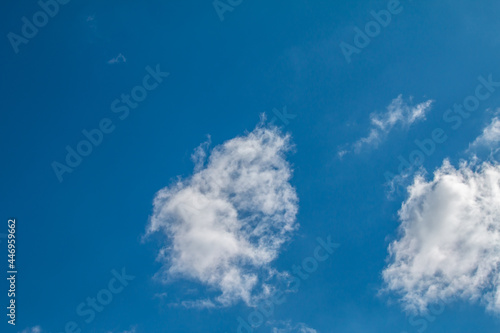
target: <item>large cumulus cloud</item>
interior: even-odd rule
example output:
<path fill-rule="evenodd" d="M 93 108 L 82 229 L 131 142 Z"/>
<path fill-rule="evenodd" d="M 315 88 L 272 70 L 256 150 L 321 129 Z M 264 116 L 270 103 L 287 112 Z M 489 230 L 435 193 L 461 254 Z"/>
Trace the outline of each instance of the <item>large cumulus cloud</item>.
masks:
<path fill-rule="evenodd" d="M 495 163 L 486 163 L 478 164 L 462 162 L 458 169 L 446 162 L 435 172 L 432 180 L 426 181 L 421 175 L 415 178 L 413 185 L 409 187 L 409 196 L 403 204 L 399 214 L 401 222 L 399 239 L 390 244 L 389 250 L 390 256 L 388 265 L 382 273 L 388 289 L 400 293 L 406 309 L 416 311 L 424 311 L 430 303 L 457 298 L 483 303 L 489 310 L 500 313 L 500 166 Z"/>
<path fill-rule="evenodd" d="M 250 305 L 271 292 L 272 286 L 269 281 L 280 274 L 270 265 L 277 258 L 281 247 L 297 226 L 296 221 L 298 202 L 295 190 L 289 182 L 292 175 L 291 169 L 285 155 L 291 148 L 289 136 L 281 133 L 278 129 L 259 125 L 256 129 L 244 136 L 234 138 L 216 147 L 210 153 L 206 144 L 200 146 L 195 152 L 193 158 L 196 162 L 193 175 L 159 191 L 154 200 L 154 209 L 147 232 L 162 232 L 166 237 L 166 241 L 157 258 L 164 264 L 159 276 L 163 278 L 182 277 L 196 281 L 219 291 L 219 295 L 213 299 L 206 299 L 184 304 L 200 306 L 226 306 L 241 300 Z"/>

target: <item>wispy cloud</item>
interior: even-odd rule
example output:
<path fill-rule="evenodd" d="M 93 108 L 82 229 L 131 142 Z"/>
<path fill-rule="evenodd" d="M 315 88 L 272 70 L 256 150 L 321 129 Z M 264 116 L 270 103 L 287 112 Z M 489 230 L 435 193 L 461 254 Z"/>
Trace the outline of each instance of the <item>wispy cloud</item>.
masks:
<path fill-rule="evenodd" d="M 125 63 L 127 60 L 123 55 L 122 53 L 119 53 L 116 57 L 109 60 L 108 63 L 108 64 Z"/>
<path fill-rule="evenodd" d="M 275 321 L 270 323 L 271 326 L 274 326 L 271 332 L 274 333 L 318 333 L 318 331 L 314 329 L 307 326 L 306 324 L 302 323 L 298 323 L 292 324 L 292 322 L 288 320 L 289 321 Z"/>
<path fill-rule="evenodd" d="M 475 140 L 469 147 L 469 151 L 474 151 L 478 149 L 485 148 L 492 150 L 498 147 L 500 140 L 500 120 L 498 117 L 494 117 L 489 125 L 484 128 L 482 134 L 477 138 Z"/>
<path fill-rule="evenodd" d="M 400 238 L 389 245 L 390 261 L 383 273 L 383 277 L 387 285 L 387 290 L 399 293 L 406 310 L 423 312 L 429 304 L 459 298 L 471 301 L 480 301 L 491 311 L 500 312 L 500 166 L 495 163 L 484 163 L 477 165 L 463 161 L 457 170 L 447 161 L 435 172 L 432 180 L 427 181 L 421 176 L 416 176 L 413 183 L 408 190 L 409 195 L 398 214 L 401 221 Z"/>
<path fill-rule="evenodd" d="M 420 120 L 425 120 L 426 114 L 431 108 L 433 101 L 431 100 L 412 106 L 407 103 L 403 98 L 401 94 L 387 106 L 386 112 L 380 113 L 372 113 L 370 116 L 371 125 L 368 136 L 361 138 L 347 148 L 343 148 L 338 151 L 339 158 L 341 158 L 347 153 L 353 150 L 355 153 L 359 153 L 364 149 L 370 147 L 377 147 L 387 136 L 393 129 L 398 127 L 405 129 L 409 128 L 414 123 Z"/>
<path fill-rule="evenodd" d="M 153 297 L 154 298 L 163 299 L 167 297 L 169 295 L 165 292 L 161 292 L 163 293 L 155 293 Z"/>
<path fill-rule="evenodd" d="M 245 136 L 234 138 L 215 148 L 209 153 L 207 144 L 202 144 L 195 152 L 193 159 L 197 162 L 193 176 L 160 190 L 154 200 L 154 211 L 147 229 L 148 234 L 160 231 L 164 233 L 168 240 L 159 253 L 158 260 L 165 264 L 157 276 L 166 281 L 174 277 L 183 277 L 196 281 L 222 292 L 217 298 L 183 302 L 183 306 L 198 307 L 228 306 L 241 299 L 250 306 L 261 297 L 269 295 L 272 289 L 269 279 L 281 276 L 270 265 L 280 252 L 280 248 L 297 226 L 296 221 L 298 202 L 295 190 L 289 182 L 293 172 L 284 155 L 291 148 L 289 135 L 284 135 L 277 128 L 260 125 Z"/>

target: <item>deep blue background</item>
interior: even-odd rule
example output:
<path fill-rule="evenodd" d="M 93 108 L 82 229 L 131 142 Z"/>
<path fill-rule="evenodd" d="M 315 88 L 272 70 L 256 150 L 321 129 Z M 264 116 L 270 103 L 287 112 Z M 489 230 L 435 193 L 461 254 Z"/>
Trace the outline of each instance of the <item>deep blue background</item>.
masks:
<path fill-rule="evenodd" d="M 47 332 L 61 332 L 67 320 L 83 321 L 74 313 L 77 305 L 107 286 L 112 270 L 124 268 L 137 278 L 90 324 L 81 326 L 84 332 L 122 331 L 136 324 L 139 332 L 235 332 L 237 315 L 246 316 L 251 310 L 242 305 L 227 309 L 197 310 L 169 306 L 188 285 L 183 281 L 163 286 L 150 279 L 160 266 L 154 259 L 159 245 L 155 240 L 141 243 L 155 193 L 178 176 L 188 176 L 192 171 L 191 152 L 210 134 L 215 145 L 254 129 L 263 111 L 272 117 L 272 109 L 285 107 L 297 117 L 282 129 L 291 133 L 297 150 L 290 158 L 295 170 L 293 181 L 300 199 L 299 232 L 277 261 L 276 266 L 285 270 L 312 253 L 317 235 L 329 235 L 342 246 L 286 303 L 277 308 L 273 320 L 303 321 L 320 332 L 416 332 L 392 295 L 378 296 L 388 243 L 396 236 L 397 212 L 403 197 L 387 200 L 383 174 L 398 169 L 397 155 L 407 156 L 415 147 L 412 140 L 429 137 L 434 127 L 446 128 L 449 139 L 423 165 L 431 171 L 446 157 L 456 160 L 492 114 L 484 111 L 500 105 L 500 90 L 455 132 L 441 118 L 445 110 L 474 92 L 478 76 L 491 74 L 500 81 L 499 2 L 490 0 L 475 2 L 461 0 L 401 2 L 404 10 L 348 65 L 339 47 L 341 41 L 352 43 L 355 26 L 362 27 L 371 20 L 370 11 L 384 9 L 388 1 L 245 1 L 220 21 L 210 1 L 71 1 L 15 55 L 8 39 L 3 37 L 0 87 L 2 102 L 0 126 L 1 172 L 1 216 L 6 226 L 8 217 L 17 217 L 18 310 L 17 330 L 1 321 L 2 330 L 16 331 L 39 324 Z M 368 134 L 370 112 L 381 111 L 400 94 L 419 102 L 429 99 L 436 101 L 427 121 L 405 132 L 396 130 L 378 149 L 338 160 L 337 147 Z M 454 302 L 427 328 L 426 332 L 498 332 L 500 322 L 481 307 Z M 70 174 L 59 183 L 50 165 L 54 161 L 64 162 L 66 144 L 74 147 L 83 138 L 81 130 L 96 128 L 103 117 L 112 119 L 117 128 Z M 171 75 L 122 121 L 109 109 L 112 101 L 142 82 L 146 67 L 159 65 Z M 33 1 L 1 3 L 0 31 L 20 33 L 22 16 L 31 17 L 40 7 Z M 107 64 L 120 53 L 126 57 L 126 63 Z M 169 295 L 162 301 L 152 295 L 163 292 Z"/>

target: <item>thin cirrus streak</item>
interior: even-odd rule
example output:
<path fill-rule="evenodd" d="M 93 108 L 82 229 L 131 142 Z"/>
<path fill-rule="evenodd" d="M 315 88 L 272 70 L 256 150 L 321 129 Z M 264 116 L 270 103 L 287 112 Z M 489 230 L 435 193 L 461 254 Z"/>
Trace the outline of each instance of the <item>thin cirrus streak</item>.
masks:
<path fill-rule="evenodd" d="M 401 94 L 397 98 L 393 99 L 386 109 L 386 112 L 370 114 L 370 122 L 371 124 L 368 135 L 359 139 L 355 142 L 351 144 L 339 149 L 338 156 L 341 158 L 346 154 L 352 151 L 359 153 L 364 149 L 371 147 L 376 148 L 387 136 L 393 129 L 398 127 L 407 129 L 415 123 L 426 119 L 426 115 L 431 109 L 433 101 L 429 100 L 415 105 L 411 105 L 404 100 Z"/>

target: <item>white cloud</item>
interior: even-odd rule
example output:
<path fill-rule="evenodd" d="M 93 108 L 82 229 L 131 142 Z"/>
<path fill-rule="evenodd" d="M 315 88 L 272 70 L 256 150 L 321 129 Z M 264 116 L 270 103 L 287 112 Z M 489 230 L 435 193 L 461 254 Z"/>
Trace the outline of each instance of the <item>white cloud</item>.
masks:
<path fill-rule="evenodd" d="M 482 133 L 469 147 L 469 151 L 478 149 L 483 148 L 487 148 L 492 150 L 498 147 L 498 143 L 500 142 L 500 120 L 498 117 L 494 117 L 489 125 L 485 127 Z"/>
<path fill-rule="evenodd" d="M 161 292 L 163 293 L 155 293 L 153 296 L 153 298 L 163 299 L 169 296 L 168 295 L 166 292 Z"/>
<path fill-rule="evenodd" d="M 272 328 L 272 333 L 317 333 L 317 330 L 314 329 L 307 326 L 306 324 L 302 323 L 298 323 L 294 325 L 289 321 L 281 321 L 279 322 L 272 322 L 271 325 L 275 326 L 277 326 Z"/>
<path fill-rule="evenodd" d="M 388 290 L 398 292 L 407 310 L 424 312 L 429 304 L 435 303 L 441 300 L 448 301 L 458 298 L 474 302 L 479 300 L 491 311 L 500 312 L 500 168 L 498 164 L 485 162 L 479 165 L 463 162 L 457 170 L 446 160 L 441 167 L 435 171 L 433 180 L 427 181 L 421 176 L 416 176 L 413 184 L 408 189 L 408 197 L 399 212 L 401 222 L 399 239 L 391 243 L 388 250 L 390 255 L 388 267 L 382 272 Z"/>
<path fill-rule="evenodd" d="M 352 149 L 358 154 L 363 148 L 368 146 L 377 147 L 385 138 L 391 130 L 397 126 L 404 128 L 408 128 L 414 123 L 420 120 L 425 120 L 426 114 L 431 108 L 433 101 L 431 100 L 412 106 L 408 104 L 403 99 L 402 95 L 400 95 L 387 106 L 387 111 L 383 113 L 374 113 L 370 114 L 371 126 L 368 136 L 360 139 L 352 145 Z M 338 153 L 341 158 L 346 152 L 344 148 Z"/>
<path fill-rule="evenodd" d="M 292 173 L 284 154 L 290 149 L 290 136 L 281 134 L 276 128 L 269 128 L 259 125 L 256 129 L 244 136 L 232 139 L 213 149 L 205 162 L 207 143 L 195 151 L 193 158 L 196 162 L 195 171 L 191 177 L 159 191 L 154 200 L 154 211 L 147 229 L 148 234 L 159 231 L 167 235 L 168 241 L 160 251 L 158 258 L 163 264 L 163 270 L 156 275 L 165 281 L 173 277 L 184 277 L 201 283 L 222 292 L 213 300 L 184 301 L 185 306 L 196 307 L 227 306 L 241 299 L 250 306 L 259 298 L 269 294 L 272 289 L 270 279 L 280 276 L 269 264 L 278 256 L 280 248 L 297 226 L 296 221 L 298 202 L 295 190 L 289 183 Z"/>
<path fill-rule="evenodd" d="M 109 60 L 108 63 L 109 64 L 122 63 L 122 62 L 124 63 L 128 60 L 122 55 L 124 54 L 119 53 L 116 57 Z"/>
<path fill-rule="evenodd" d="M 21 333 L 41 333 L 42 331 L 40 326 L 36 326 L 28 328 L 27 328 L 22 331 L 18 332 Z"/>

